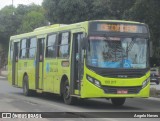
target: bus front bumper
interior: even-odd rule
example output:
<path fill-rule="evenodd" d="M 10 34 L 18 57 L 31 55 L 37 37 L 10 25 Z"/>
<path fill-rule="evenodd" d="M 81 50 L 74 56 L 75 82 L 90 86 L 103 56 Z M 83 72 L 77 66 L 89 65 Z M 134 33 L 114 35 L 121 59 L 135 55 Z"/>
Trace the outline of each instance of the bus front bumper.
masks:
<path fill-rule="evenodd" d="M 132 98 L 136 97 L 147 98 L 149 97 L 150 85 L 150 83 L 148 83 L 143 89 L 142 86 L 135 86 L 129 87 L 131 86 L 125 87 L 116 87 L 102 86 L 101 88 L 97 87 L 96 86 L 92 84 L 88 84 L 86 89 L 85 87 L 83 88 L 82 86 L 81 94 L 81 98 L 115 98 L 119 97 Z"/>

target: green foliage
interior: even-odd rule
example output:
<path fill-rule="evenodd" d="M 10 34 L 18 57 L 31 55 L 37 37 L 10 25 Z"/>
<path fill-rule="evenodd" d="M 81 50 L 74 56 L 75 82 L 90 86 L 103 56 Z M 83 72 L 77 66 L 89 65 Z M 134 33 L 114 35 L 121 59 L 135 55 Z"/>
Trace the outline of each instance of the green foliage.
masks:
<path fill-rule="evenodd" d="M 8 44 L 9 36 L 10 35 L 15 33 L 16 26 L 17 20 L 15 19 L 13 19 L 13 15 L 12 15 L 14 10 L 16 9 L 12 8 L 12 6 L 8 6 L 4 8 L 0 11 L 0 43 L 4 44 L 2 45 L 6 45 Z"/>
<path fill-rule="evenodd" d="M 53 24 L 58 23 L 64 24 L 68 24 L 78 22 L 89 20 L 106 19 L 118 19 L 131 20 L 136 21 L 143 22 L 149 25 L 150 30 L 151 34 L 151 41 L 152 39 L 154 45 L 154 49 L 160 45 L 160 41 L 159 43 L 160 37 L 160 11 L 159 7 L 160 5 L 160 1 L 158 0 L 43 0 L 42 6 L 40 6 L 33 4 L 28 6 L 24 5 L 19 5 L 16 9 L 11 6 L 7 6 L 0 10 L 0 42 L 4 45 L 8 45 L 9 37 L 16 34 L 32 31 L 34 29 L 38 27 L 43 26 L 49 21 Z M 14 11 L 14 16 L 13 14 Z"/>
<path fill-rule="evenodd" d="M 160 20 L 159 22 L 160 16 L 160 11 L 159 7 L 160 5 L 160 1 L 158 0 L 43 0 L 43 4 L 42 5 L 46 11 L 48 20 L 52 23 L 65 23 L 65 24 L 78 22 L 87 20 L 102 19 L 121 19 L 135 21 L 143 22 L 149 25 L 149 27 L 151 35 L 151 41 L 152 39 L 154 46 L 154 50 L 158 44 L 159 46 L 160 44 L 159 39 L 160 41 Z"/>
<path fill-rule="evenodd" d="M 129 10 L 131 7 L 132 9 L 133 4 L 134 6 L 135 0 L 107 0 L 108 2 L 109 9 L 111 13 L 111 14 L 114 18 L 115 19 L 123 19 L 123 14 Z"/>
<path fill-rule="evenodd" d="M 44 0 L 42 4 L 46 11 L 47 15 L 48 18 L 51 23 L 66 23 L 64 24 L 72 23 L 89 20 L 98 19 L 105 19 L 110 18 L 107 3 L 108 0 L 102 0 L 104 1 L 96 0 Z"/>
<path fill-rule="evenodd" d="M 20 5 L 16 8 L 14 8 L 11 6 L 7 6 L 0 10 L 0 43 L 6 48 L 8 45 L 8 43 L 10 36 L 17 34 L 18 34 L 31 31 L 36 28 L 42 26 L 46 25 L 45 11 L 42 7 L 37 5 L 33 4 L 29 6 L 24 5 Z"/>
<path fill-rule="evenodd" d="M 73 23 L 87 20 L 102 19 L 122 19 L 123 13 L 129 9 L 135 2 L 135 0 L 44 0 L 42 5 L 46 11 L 46 12 L 47 17 L 51 23 L 65 23 L 65 24 L 69 23 Z"/>
<path fill-rule="evenodd" d="M 44 0 L 42 4 L 44 9 L 46 10 L 46 16 L 50 22 L 54 22 L 53 21 L 55 22 L 57 19 L 57 13 L 58 5 L 57 7 L 59 0 Z"/>
<path fill-rule="evenodd" d="M 160 20 L 159 22 L 160 18 L 160 11 L 159 7 L 160 5 L 160 1 L 158 0 L 137 0 L 133 7 L 131 7 L 128 11 L 124 13 L 124 18 L 126 18 L 128 20 L 133 20 L 143 22 L 147 24 L 148 24 L 150 31 L 151 35 L 151 39 L 153 42 L 153 46 L 154 46 L 153 48 L 155 53 L 157 47 L 159 47 L 160 43 Z"/>
<path fill-rule="evenodd" d="M 29 6 L 22 5 L 18 6 L 16 13 L 19 17 L 17 17 L 21 20 L 19 20 L 21 23 L 19 28 L 18 26 L 17 33 L 22 33 L 29 32 L 38 27 L 43 26 L 46 24 L 45 14 L 45 10 L 40 6 L 33 4 Z"/>
<path fill-rule="evenodd" d="M 45 16 L 44 17 L 45 13 L 45 12 L 43 8 L 39 6 L 33 5 L 32 5 L 28 7 L 29 8 L 24 10 L 27 10 L 23 12 L 26 13 L 24 17 L 23 15 L 23 19 L 21 24 L 17 32 L 20 33 L 22 33 L 29 32 L 38 27 L 46 25 L 47 22 Z"/>
<path fill-rule="evenodd" d="M 19 30 L 18 29 L 18 33 L 23 33 L 32 31 L 34 29 L 43 25 L 45 25 L 45 19 L 44 15 L 43 15 L 39 12 L 33 11 L 31 12 L 30 12 L 26 15 L 22 21 L 22 23 Z"/>

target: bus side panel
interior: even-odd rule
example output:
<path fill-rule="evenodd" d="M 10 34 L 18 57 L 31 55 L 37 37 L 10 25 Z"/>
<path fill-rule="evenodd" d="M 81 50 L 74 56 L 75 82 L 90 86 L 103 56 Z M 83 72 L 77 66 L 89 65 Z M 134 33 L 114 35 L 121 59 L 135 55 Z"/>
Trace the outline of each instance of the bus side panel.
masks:
<path fill-rule="evenodd" d="M 29 89 L 35 89 L 35 61 L 33 60 L 24 60 L 20 59 L 18 63 L 18 85 L 19 87 L 23 87 L 23 79 L 25 74 L 27 74 L 29 81 Z"/>
<path fill-rule="evenodd" d="M 18 85 L 19 87 L 23 87 L 23 81 L 24 75 L 27 75 L 29 80 L 29 88 L 31 89 L 35 89 L 35 83 L 34 85 L 35 81 L 34 83 L 35 79 L 34 81 L 35 76 L 34 72 L 35 74 L 34 60 L 32 60 L 20 59 L 18 65 Z"/>
<path fill-rule="evenodd" d="M 44 80 L 43 87 L 44 91 L 51 92 L 55 92 L 53 91 L 54 89 L 54 81 L 57 74 L 55 64 L 54 64 L 56 61 L 56 59 L 50 59 L 46 58 L 44 62 L 44 72 L 43 70 L 44 74 Z"/>
<path fill-rule="evenodd" d="M 57 73 L 56 78 L 54 81 L 54 93 L 59 94 L 60 94 L 60 85 L 62 77 L 64 74 L 62 70 L 61 64 L 62 60 L 63 59 L 57 59 L 57 64 L 56 68 L 55 68 Z"/>
<path fill-rule="evenodd" d="M 26 67 L 27 65 L 26 69 L 28 69 L 26 71 L 28 75 L 29 79 L 29 89 L 35 89 L 35 62 L 32 58 L 31 60 L 27 60 L 27 64 Z"/>
<path fill-rule="evenodd" d="M 23 78 L 25 71 L 24 64 L 24 60 L 19 60 L 18 65 L 18 85 L 19 87 L 23 87 L 22 83 L 23 85 Z"/>
<path fill-rule="evenodd" d="M 61 81 L 68 81 L 66 80 L 62 80 L 63 76 L 66 76 L 67 77 L 69 82 L 70 82 L 70 64 L 68 58 L 67 60 L 65 59 L 58 59 L 57 68 L 57 75 L 55 80 L 54 81 L 54 93 L 60 94 L 60 87 Z"/>

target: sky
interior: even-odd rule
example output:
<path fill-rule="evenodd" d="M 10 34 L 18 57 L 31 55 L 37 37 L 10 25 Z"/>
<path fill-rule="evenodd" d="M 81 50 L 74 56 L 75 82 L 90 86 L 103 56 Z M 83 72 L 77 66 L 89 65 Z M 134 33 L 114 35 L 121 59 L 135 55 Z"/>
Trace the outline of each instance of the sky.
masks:
<path fill-rule="evenodd" d="M 40 5 L 41 5 L 41 4 L 43 0 L 13 0 L 13 4 L 16 8 L 17 7 L 19 3 L 20 4 L 28 5 L 32 3 L 34 3 Z M 8 5 L 12 5 L 12 0 L 0 0 L 0 9 L 1 9 L 6 6 Z"/>

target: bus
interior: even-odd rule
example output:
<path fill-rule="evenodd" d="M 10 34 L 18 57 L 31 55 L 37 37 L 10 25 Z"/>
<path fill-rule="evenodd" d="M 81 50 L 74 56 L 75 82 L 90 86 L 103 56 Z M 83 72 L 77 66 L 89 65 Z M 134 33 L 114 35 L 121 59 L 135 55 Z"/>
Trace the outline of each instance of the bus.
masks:
<path fill-rule="evenodd" d="M 126 98 L 145 98 L 149 97 L 150 81 L 149 58 L 149 40 L 150 36 L 148 26 L 143 23 L 131 21 L 113 20 L 91 20 L 93 21 L 88 21 L 71 24 L 68 25 L 58 24 L 51 25 L 38 28 L 31 32 L 13 36 L 10 37 L 8 60 L 8 79 L 11 85 L 22 88 L 24 95 L 28 96 L 36 92 L 40 93 L 47 92 L 57 94 L 63 97 L 64 102 L 67 104 L 74 104 L 76 99 L 101 98 L 110 99 L 113 105 L 119 106 L 125 103 Z"/>

